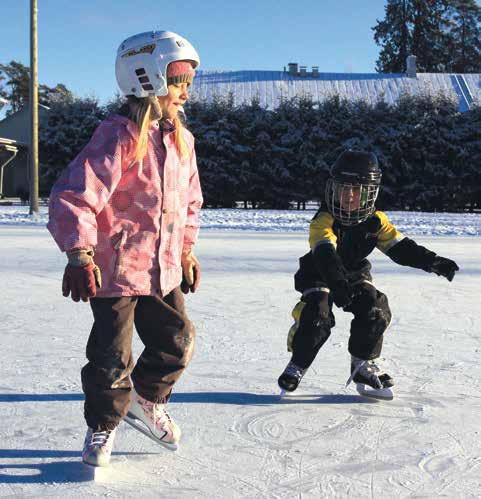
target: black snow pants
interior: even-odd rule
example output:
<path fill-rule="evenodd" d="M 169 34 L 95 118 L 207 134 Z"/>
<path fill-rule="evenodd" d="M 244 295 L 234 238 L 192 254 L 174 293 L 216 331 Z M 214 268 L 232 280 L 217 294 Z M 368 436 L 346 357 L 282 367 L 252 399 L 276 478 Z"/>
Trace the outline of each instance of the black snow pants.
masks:
<path fill-rule="evenodd" d="M 132 383 L 139 395 L 152 402 L 157 403 L 168 402 L 174 383 L 178 380 L 192 357 L 195 331 L 184 310 L 184 299 L 179 287 L 163 298 L 150 296 L 137 296 L 106 298 L 93 298 L 90 302 L 94 317 L 94 322 L 87 345 L 86 351 L 88 362 L 82 369 L 82 384 L 85 395 L 84 415 L 88 426 L 97 430 L 113 429 L 127 413 L 132 395 Z M 133 359 L 132 351 L 133 325 L 145 347 L 136 364 Z"/>
<path fill-rule="evenodd" d="M 348 351 L 354 356 L 366 360 L 374 359 L 380 356 L 383 342 L 383 334 L 391 320 L 391 313 L 386 295 L 378 291 L 369 281 L 357 286 L 352 303 L 343 310 L 353 313 L 354 317 L 351 323 Z M 290 333 L 289 347 L 293 354 L 292 361 L 300 367 L 307 368 L 312 364 L 319 350 L 329 337 L 331 333 L 331 328 L 336 324 L 332 310 L 333 303 L 327 291 L 314 291 L 303 296 L 294 309 L 293 314 L 296 321 Z"/>

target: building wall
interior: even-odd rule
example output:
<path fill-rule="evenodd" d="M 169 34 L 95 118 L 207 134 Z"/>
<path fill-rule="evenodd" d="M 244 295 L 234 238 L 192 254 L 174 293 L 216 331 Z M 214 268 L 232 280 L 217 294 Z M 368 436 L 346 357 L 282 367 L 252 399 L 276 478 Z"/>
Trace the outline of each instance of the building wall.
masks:
<path fill-rule="evenodd" d="M 29 192 L 29 165 L 28 150 L 23 149 L 18 152 L 16 157 L 4 168 L 3 185 L 3 195 L 6 197 L 15 197 L 19 196 L 24 192 Z M 9 156 L 2 154 L 0 157 L 0 162 L 3 163 Z"/>
<path fill-rule="evenodd" d="M 4 138 L 17 141 L 25 145 L 20 148 L 16 158 L 7 165 L 4 170 L 3 189 L 3 195 L 7 197 L 17 196 L 22 192 L 29 192 L 29 157 L 27 144 L 30 144 L 30 108 L 27 106 L 21 110 L 7 117 L 0 122 L 0 138 Z M 39 119 L 44 116 L 48 112 L 48 108 L 39 105 Z M 8 156 L 1 155 L 0 161 L 5 161 Z"/>

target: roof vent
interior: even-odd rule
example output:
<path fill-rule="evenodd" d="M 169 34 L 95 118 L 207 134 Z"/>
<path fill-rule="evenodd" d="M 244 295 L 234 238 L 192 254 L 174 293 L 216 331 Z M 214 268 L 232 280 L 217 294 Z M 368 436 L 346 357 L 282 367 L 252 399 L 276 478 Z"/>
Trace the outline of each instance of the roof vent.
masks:
<path fill-rule="evenodd" d="M 298 63 L 288 63 L 288 73 L 292 75 L 297 76 L 298 72 Z"/>

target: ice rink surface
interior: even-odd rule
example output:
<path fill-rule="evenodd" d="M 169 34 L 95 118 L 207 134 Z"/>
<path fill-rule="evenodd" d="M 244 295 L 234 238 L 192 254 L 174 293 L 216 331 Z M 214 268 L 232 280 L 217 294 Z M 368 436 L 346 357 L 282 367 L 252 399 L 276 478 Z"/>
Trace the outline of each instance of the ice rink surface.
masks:
<path fill-rule="evenodd" d="M 87 304 L 75 304 L 60 295 L 61 280 L 65 259 L 42 224 L 0 223 L 0 333 L 3 359 L 0 383 L 0 497 L 47 497 L 292 498 L 481 497 L 481 392 L 481 352 L 480 305 L 481 239 L 454 232 L 449 235 L 414 236 L 415 240 L 442 255 L 456 260 L 461 269 L 453 282 L 421 271 L 398 266 L 376 250 L 372 255 L 375 284 L 388 295 L 394 318 L 384 340 L 384 365 L 396 381 L 394 401 L 380 402 L 360 398 L 352 387 L 343 388 L 349 375 L 348 332 L 351 315 L 336 309 L 336 327 L 294 396 L 279 400 L 276 380 L 287 362 L 286 336 L 292 321 L 289 313 L 299 297 L 292 287 L 298 258 L 308 250 L 306 232 L 267 232 L 203 229 L 196 253 L 202 265 L 202 282 L 198 293 L 187 297 L 187 308 L 198 332 L 194 360 L 177 386 L 169 409 L 183 429 L 181 448 L 175 453 L 165 450 L 123 423 L 117 433 L 111 467 L 95 471 L 80 464 L 80 453 L 85 432 L 80 375 L 92 315 Z M 135 340 L 135 352 L 140 353 L 140 341 Z"/>

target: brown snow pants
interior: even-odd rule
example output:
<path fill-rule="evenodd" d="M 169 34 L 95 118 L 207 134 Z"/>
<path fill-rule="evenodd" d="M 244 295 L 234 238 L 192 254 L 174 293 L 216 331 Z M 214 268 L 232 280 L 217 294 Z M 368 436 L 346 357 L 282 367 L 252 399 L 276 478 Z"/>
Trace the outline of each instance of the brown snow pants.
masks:
<path fill-rule="evenodd" d="M 163 298 L 150 296 L 142 296 L 103 298 L 94 298 L 89 301 L 95 318 L 87 345 L 86 351 L 88 362 L 81 371 L 83 389 L 85 396 L 84 414 L 88 426 L 97 430 L 113 429 L 128 411 L 132 395 L 132 383 L 139 395 L 152 402 L 159 403 L 168 402 L 174 383 L 178 380 L 192 357 L 195 331 L 184 310 L 184 299 L 179 287 Z M 145 347 L 135 365 L 132 353 L 133 325 Z"/>

